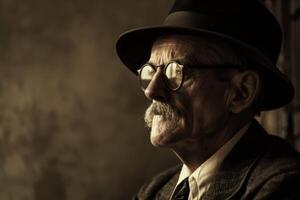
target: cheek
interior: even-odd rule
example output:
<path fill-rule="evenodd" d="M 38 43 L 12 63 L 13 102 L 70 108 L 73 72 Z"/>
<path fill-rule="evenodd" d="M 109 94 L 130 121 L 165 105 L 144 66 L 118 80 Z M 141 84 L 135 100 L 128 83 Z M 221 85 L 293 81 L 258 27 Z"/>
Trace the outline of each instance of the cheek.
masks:
<path fill-rule="evenodd" d="M 190 132 L 193 122 L 193 106 L 191 102 L 191 99 L 189 94 L 185 92 L 186 93 L 180 92 L 182 93 L 178 93 L 178 95 L 175 99 L 174 105 L 176 105 L 176 107 L 180 113 L 181 123 L 177 125 L 181 126 L 181 129 L 184 129 L 185 132 Z"/>
<path fill-rule="evenodd" d="M 208 84 L 206 88 L 202 88 L 201 93 L 199 92 L 195 97 L 192 105 L 193 105 L 192 111 L 193 115 L 193 130 L 194 134 L 200 132 L 208 132 L 206 133 L 212 132 L 218 129 L 223 123 L 226 119 L 226 106 L 225 86 L 212 84 Z"/>

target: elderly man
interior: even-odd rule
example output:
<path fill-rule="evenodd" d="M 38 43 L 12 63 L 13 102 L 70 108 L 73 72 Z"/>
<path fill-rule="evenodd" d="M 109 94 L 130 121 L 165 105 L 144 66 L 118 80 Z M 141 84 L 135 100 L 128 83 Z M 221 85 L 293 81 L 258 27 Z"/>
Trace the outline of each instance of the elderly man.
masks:
<path fill-rule="evenodd" d="M 254 120 L 254 116 L 265 110 L 275 109 L 285 105 L 292 100 L 294 91 L 291 82 L 275 67 L 281 46 L 281 29 L 273 15 L 258 0 L 177 0 L 162 26 L 148 27 L 132 30 L 120 36 L 117 42 L 118 55 L 126 66 L 138 75 L 141 87 L 145 95 L 152 103 L 145 113 L 145 122 L 151 130 L 151 143 L 157 147 L 168 147 L 176 154 L 183 164 L 163 172 L 152 179 L 141 188 L 134 199 L 158 199 L 162 200 L 177 199 L 190 199 L 300 199 L 300 156 L 284 140 L 270 135 Z"/>

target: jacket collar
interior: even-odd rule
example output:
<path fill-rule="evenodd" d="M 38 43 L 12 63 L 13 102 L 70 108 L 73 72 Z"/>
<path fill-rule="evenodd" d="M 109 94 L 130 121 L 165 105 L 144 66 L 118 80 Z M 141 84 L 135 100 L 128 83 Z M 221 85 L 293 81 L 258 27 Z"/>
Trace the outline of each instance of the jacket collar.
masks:
<path fill-rule="evenodd" d="M 266 131 L 262 128 L 256 120 L 253 120 L 247 132 L 246 133 L 232 150 L 222 164 L 218 172 L 215 176 L 208 191 L 203 195 L 203 200 L 218 199 L 239 199 L 239 196 L 245 188 L 245 184 L 248 179 L 251 172 L 254 167 L 264 151 L 266 146 L 267 139 L 267 135 Z"/>
<path fill-rule="evenodd" d="M 223 162 L 218 172 L 215 176 L 208 191 L 204 193 L 202 200 L 211 200 L 220 199 L 224 200 L 235 199 L 239 199 L 240 195 L 243 194 L 248 179 L 257 162 L 265 150 L 265 148 L 267 145 L 267 135 L 266 131 L 262 128 L 256 120 L 253 120 L 248 130 L 228 155 Z M 140 199 L 147 199 L 168 200 L 174 189 L 176 185 L 179 175 L 181 166 L 176 166 L 165 175 L 160 178 L 167 181 L 167 185 L 164 181 L 157 181 L 160 182 L 164 182 L 164 184 L 160 184 L 156 187 L 151 187 L 151 191 L 147 191 L 143 193 Z M 164 185 L 162 188 L 156 188 L 161 186 Z"/>

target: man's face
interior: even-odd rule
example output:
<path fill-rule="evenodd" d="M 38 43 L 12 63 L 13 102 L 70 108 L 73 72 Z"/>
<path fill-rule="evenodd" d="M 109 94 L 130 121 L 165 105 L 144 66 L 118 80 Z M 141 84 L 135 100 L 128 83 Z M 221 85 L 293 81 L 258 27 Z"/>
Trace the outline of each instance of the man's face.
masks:
<path fill-rule="evenodd" d="M 149 61 L 153 66 L 157 66 L 156 73 L 148 86 L 145 90 L 145 96 L 153 102 L 146 111 L 145 118 L 146 123 L 151 129 L 151 143 L 155 146 L 166 146 L 171 147 L 178 144 L 183 144 L 191 142 L 205 142 L 207 138 L 215 136 L 223 129 L 228 117 L 228 110 L 227 99 L 229 82 L 217 80 L 212 70 L 207 68 L 205 69 L 188 69 L 190 73 L 186 74 L 181 88 L 176 91 L 169 90 L 166 85 L 163 78 L 163 66 L 170 61 L 179 61 L 183 64 L 220 64 L 218 63 L 208 63 L 208 59 L 198 59 L 197 54 L 199 49 L 192 44 L 192 42 L 188 42 L 180 37 L 173 37 L 160 40 L 154 43 Z"/>

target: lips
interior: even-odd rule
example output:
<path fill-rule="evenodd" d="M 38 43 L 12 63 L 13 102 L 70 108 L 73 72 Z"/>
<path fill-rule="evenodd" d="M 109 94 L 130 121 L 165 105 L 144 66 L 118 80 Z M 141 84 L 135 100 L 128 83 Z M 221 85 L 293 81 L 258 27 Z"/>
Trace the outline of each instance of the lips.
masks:
<path fill-rule="evenodd" d="M 151 130 L 151 134 L 152 136 L 159 135 L 160 131 L 160 123 L 163 119 L 161 115 L 154 115 L 152 119 Z"/>

